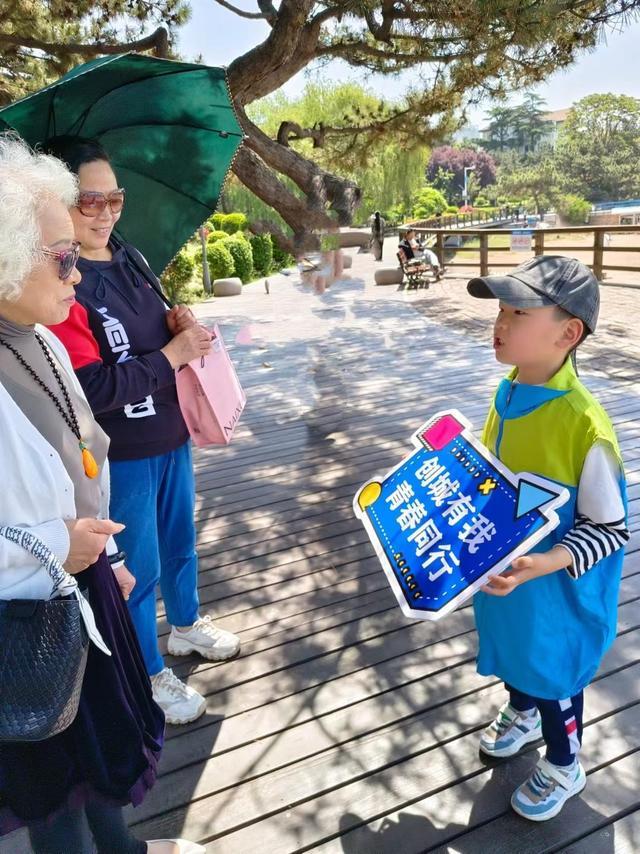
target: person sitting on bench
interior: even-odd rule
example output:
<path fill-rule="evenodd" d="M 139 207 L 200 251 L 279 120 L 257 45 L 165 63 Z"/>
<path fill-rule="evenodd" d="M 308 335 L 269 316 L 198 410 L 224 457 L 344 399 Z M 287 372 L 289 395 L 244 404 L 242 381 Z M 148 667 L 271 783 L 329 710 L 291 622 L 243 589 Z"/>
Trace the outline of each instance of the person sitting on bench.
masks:
<path fill-rule="evenodd" d="M 415 230 L 410 229 L 405 232 L 405 237 L 399 244 L 398 249 L 404 256 L 407 266 L 414 266 L 425 271 L 430 268 L 437 280 L 441 275 L 441 270 L 439 261 L 435 253 L 430 249 L 426 247 L 421 249 L 417 243 Z M 422 259 L 416 258 L 416 251 L 422 251 Z"/>

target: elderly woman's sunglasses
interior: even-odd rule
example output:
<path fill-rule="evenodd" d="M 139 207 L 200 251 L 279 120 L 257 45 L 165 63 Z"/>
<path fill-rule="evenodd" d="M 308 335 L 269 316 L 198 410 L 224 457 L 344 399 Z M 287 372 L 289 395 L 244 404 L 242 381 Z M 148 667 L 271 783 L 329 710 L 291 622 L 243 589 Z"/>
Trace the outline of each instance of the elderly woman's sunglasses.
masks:
<path fill-rule="evenodd" d="M 119 213 L 123 208 L 125 197 L 125 191 L 122 187 L 106 194 L 96 191 L 81 191 L 78 198 L 77 207 L 82 214 L 88 217 L 94 217 L 101 213 L 108 205 L 112 214 Z"/>
<path fill-rule="evenodd" d="M 43 247 L 41 251 L 45 256 L 53 258 L 58 261 L 59 267 L 58 275 L 61 280 L 66 280 L 71 274 L 79 259 L 81 246 L 80 242 L 73 242 L 70 248 L 58 251 L 53 250 Z"/>

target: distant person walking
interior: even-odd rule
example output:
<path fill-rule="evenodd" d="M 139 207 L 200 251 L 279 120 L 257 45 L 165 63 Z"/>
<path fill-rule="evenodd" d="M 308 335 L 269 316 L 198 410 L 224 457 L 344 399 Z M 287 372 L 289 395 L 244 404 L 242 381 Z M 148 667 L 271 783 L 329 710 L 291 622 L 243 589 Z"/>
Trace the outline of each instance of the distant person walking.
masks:
<path fill-rule="evenodd" d="M 373 215 L 370 217 L 371 233 L 370 247 L 376 261 L 382 260 L 384 237 L 385 220 L 381 216 L 379 211 L 375 211 Z"/>

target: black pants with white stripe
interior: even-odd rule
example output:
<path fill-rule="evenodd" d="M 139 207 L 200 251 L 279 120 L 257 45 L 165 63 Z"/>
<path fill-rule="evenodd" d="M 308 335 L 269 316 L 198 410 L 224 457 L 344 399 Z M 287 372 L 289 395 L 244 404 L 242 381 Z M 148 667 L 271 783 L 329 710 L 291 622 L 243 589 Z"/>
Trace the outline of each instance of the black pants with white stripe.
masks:
<path fill-rule="evenodd" d="M 583 691 L 573 697 L 560 700 L 549 700 L 532 697 L 505 684 L 513 708 L 521 712 L 527 712 L 537 708 L 540 712 L 542 728 L 542 735 L 546 744 L 546 757 L 553 765 L 566 766 L 571 765 L 580 749 L 582 743 L 584 698 Z"/>

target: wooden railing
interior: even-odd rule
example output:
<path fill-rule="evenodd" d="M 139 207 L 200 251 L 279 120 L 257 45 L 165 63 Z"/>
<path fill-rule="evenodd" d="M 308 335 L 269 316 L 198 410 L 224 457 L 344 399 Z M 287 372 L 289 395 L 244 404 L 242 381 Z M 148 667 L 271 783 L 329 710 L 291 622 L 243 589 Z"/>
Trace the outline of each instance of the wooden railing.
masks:
<path fill-rule="evenodd" d="M 505 206 L 491 212 L 478 209 L 467 213 L 445 214 L 424 220 L 417 220 L 405 223 L 399 226 L 400 231 L 411 228 L 416 230 L 431 229 L 441 229 L 452 230 L 462 228 L 466 229 L 484 223 L 513 222 L 521 222 L 526 223 L 527 214 L 514 207 Z"/>
<path fill-rule="evenodd" d="M 544 255 L 546 250 L 550 254 L 569 254 L 573 252 L 592 252 L 591 268 L 598 279 L 602 280 L 604 271 L 617 271 L 640 272 L 640 256 L 638 266 L 623 265 L 612 263 L 605 263 L 605 253 L 640 253 L 640 225 L 630 226 L 577 226 L 557 228 L 532 229 L 532 256 Z M 457 266 L 476 266 L 473 262 L 458 262 L 444 258 L 446 253 L 477 252 L 479 256 L 480 275 L 488 275 L 489 268 L 514 267 L 514 262 L 489 262 L 489 252 L 512 252 L 510 246 L 490 246 L 489 242 L 492 235 L 510 235 L 514 229 L 507 228 L 499 229 L 458 229 L 411 226 L 419 233 L 435 237 L 434 249 L 441 263 L 449 268 Z M 585 245 L 545 245 L 545 240 L 552 235 L 584 234 L 593 233 L 593 243 Z M 614 235 L 624 233 L 632 233 L 638 235 L 638 242 L 632 246 L 617 246 L 607 245 L 605 235 Z M 479 247 L 445 247 L 445 239 L 457 234 L 464 238 L 479 237 Z M 524 262 L 526 253 L 520 253 Z"/>

